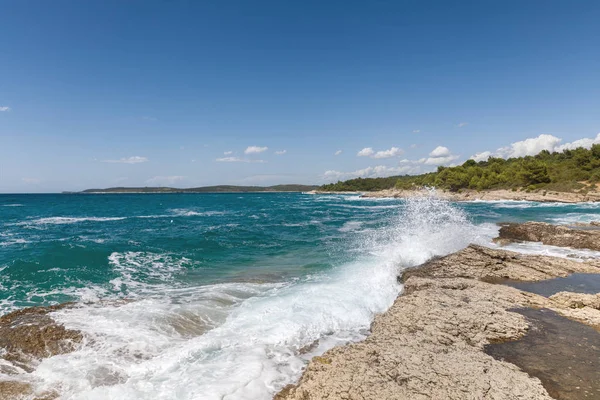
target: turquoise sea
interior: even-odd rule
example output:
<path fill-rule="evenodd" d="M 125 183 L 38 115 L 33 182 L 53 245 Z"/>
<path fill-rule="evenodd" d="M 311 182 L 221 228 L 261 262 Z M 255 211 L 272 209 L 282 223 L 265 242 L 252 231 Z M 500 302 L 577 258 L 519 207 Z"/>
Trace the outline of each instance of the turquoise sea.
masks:
<path fill-rule="evenodd" d="M 122 194 L 82 195 L 72 194 L 0 195 L 0 314 L 25 307 L 75 301 L 79 306 L 55 312 L 53 316 L 68 327 L 85 332 L 86 341 L 76 352 L 44 359 L 32 372 L 21 371 L 17 378 L 31 383 L 39 390 L 57 390 L 63 399 L 270 399 L 275 392 L 299 377 L 307 360 L 335 345 L 364 338 L 374 315 L 387 310 L 403 287 L 396 280 L 399 270 L 460 249 L 472 242 L 492 246 L 491 240 L 497 232 L 496 222 L 537 220 L 558 223 L 600 220 L 600 206 L 595 204 L 568 205 L 552 203 L 504 202 L 449 203 L 432 197 L 418 200 L 364 199 L 354 195 L 315 195 L 288 193 L 230 194 Z M 533 243 L 509 246 L 516 251 L 574 257 L 598 257 L 596 252 L 566 250 Z"/>

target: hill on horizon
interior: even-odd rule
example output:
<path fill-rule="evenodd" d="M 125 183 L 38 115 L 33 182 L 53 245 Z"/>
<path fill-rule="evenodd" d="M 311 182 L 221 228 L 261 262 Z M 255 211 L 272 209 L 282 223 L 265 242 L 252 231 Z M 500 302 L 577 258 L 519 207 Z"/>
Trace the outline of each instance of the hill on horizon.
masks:
<path fill-rule="evenodd" d="M 78 192 L 63 192 L 66 193 L 153 193 L 220 193 L 235 192 L 239 193 L 250 192 L 303 192 L 317 189 L 320 187 L 316 185 L 286 184 L 281 185 L 265 186 L 246 186 L 224 185 L 207 186 L 190 188 L 156 187 L 115 187 L 100 189 L 88 189 Z"/>

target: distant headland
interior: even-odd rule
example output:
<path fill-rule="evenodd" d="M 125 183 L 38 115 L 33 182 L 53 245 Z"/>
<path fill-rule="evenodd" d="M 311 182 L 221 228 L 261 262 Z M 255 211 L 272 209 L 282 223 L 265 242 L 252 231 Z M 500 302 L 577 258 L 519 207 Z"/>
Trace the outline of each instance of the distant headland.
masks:
<path fill-rule="evenodd" d="M 78 193 L 83 194 L 91 194 L 144 193 L 241 193 L 264 192 L 304 192 L 318 189 L 318 186 L 314 185 L 286 184 L 281 185 L 267 186 L 244 186 L 224 185 L 189 188 L 157 187 L 115 187 L 100 189 L 89 189 L 78 192 L 62 192 L 66 194 Z"/>

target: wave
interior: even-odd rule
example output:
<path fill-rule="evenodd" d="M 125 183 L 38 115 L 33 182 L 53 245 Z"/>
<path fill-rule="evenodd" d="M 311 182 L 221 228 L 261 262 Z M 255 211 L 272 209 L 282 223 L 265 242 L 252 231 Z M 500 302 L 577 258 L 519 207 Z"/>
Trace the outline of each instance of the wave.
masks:
<path fill-rule="evenodd" d="M 21 207 L 25 205 L 16 203 L 14 204 L 4 204 L 1 206 L 6 207 Z"/>
<path fill-rule="evenodd" d="M 469 204 L 478 204 L 476 203 L 492 205 L 496 208 L 518 209 L 535 208 L 542 208 L 569 207 L 581 209 L 596 209 L 600 210 L 600 202 L 585 202 L 575 203 L 553 202 L 540 202 L 521 200 L 486 200 L 476 199 L 474 200 L 463 202 Z"/>
<path fill-rule="evenodd" d="M 84 222 L 105 222 L 125 220 L 131 218 L 141 218 L 145 219 L 160 218 L 186 217 L 199 216 L 215 216 L 224 215 L 224 212 L 216 211 L 210 211 L 200 212 L 183 209 L 172 209 L 170 214 L 145 215 L 139 216 L 106 217 L 69 217 L 61 216 L 47 217 L 24 221 L 6 225 L 29 226 L 52 225 L 74 224 Z"/>
<path fill-rule="evenodd" d="M 33 225 L 53 225 L 72 224 L 82 222 L 96 222 L 117 221 L 126 219 L 126 217 L 47 217 L 33 220 L 20 222 L 15 224 L 20 226 Z"/>
<path fill-rule="evenodd" d="M 169 210 L 174 214 L 171 216 L 186 216 L 184 217 L 191 216 L 218 216 L 223 215 L 226 213 L 219 211 L 208 211 L 200 212 L 192 210 L 186 209 L 171 209 L 173 210 Z"/>
<path fill-rule="evenodd" d="M 82 330 L 88 338 L 81 350 L 43 360 L 31 375 L 39 390 L 59 390 L 64 398 L 80 399 L 103 398 L 151 399 L 162 398 L 195 399 L 271 399 L 276 391 L 298 378 L 308 359 L 338 344 L 365 338 L 374 315 L 387 310 L 402 289 L 396 278 L 400 270 L 460 249 L 472 242 L 489 242 L 490 228 L 481 229 L 471 223 L 464 211 L 444 201 L 428 198 L 408 200 L 393 216 L 384 227 L 351 235 L 349 247 L 357 250 L 352 260 L 326 271 L 289 282 L 269 283 L 233 283 L 189 287 L 181 283 L 180 276 L 191 261 L 166 254 L 143 252 L 114 252 L 108 257 L 115 277 L 112 290 L 136 301 L 113 304 L 101 303 L 57 311 L 52 315 L 69 328 Z M 311 349 L 305 355 L 300 349 Z"/>
<path fill-rule="evenodd" d="M 562 214 L 561 216 L 548 218 L 549 221 L 560 224 L 585 223 L 587 223 L 600 220 L 600 212 L 598 213 L 570 213 Z"/>
<path fill-rule="evenodd" d="M 341 228 L 337 229 L 341 232 L 348 232 L 355 231 L 359 229 L 360 229 L 364 222 L 360 221 L 347 221 Z"/>
<path fill-rule="evenodd" d="M 30 243 L 32 242 L 25 239 L 19 238 L 17 239 L 12 239 L 7 241 L 1 242 L 0 241 L 0 246 L 4 247 L 5 246 L 9 246 L 19 244 L 25 244 Z"/>

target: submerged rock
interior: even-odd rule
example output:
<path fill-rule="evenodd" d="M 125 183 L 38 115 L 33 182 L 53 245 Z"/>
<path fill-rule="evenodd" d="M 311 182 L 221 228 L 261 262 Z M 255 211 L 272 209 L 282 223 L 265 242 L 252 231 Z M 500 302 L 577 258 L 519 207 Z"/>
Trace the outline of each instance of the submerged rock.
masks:
<path fill-rule="evenodd" d="M 576 229 L 560 225 L 555 225 L 539 222 L 527 222 L 525 223 L 506 223 L 501 225 L 498 241 L 502 243 L 518 241 L 525 241 L 540 242 L 547 245 L 583 249 L 600 250 L 600 231 L 597 225 L 587 225 L 587 227 L 593 226 L 595 229 L 583 229 L 580 226 Z"/>

